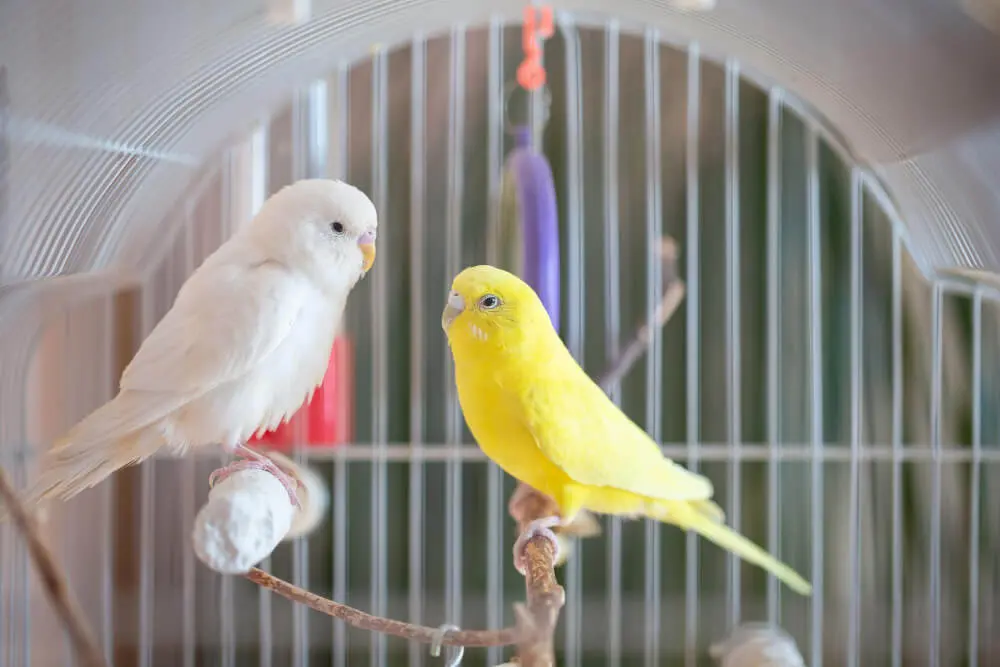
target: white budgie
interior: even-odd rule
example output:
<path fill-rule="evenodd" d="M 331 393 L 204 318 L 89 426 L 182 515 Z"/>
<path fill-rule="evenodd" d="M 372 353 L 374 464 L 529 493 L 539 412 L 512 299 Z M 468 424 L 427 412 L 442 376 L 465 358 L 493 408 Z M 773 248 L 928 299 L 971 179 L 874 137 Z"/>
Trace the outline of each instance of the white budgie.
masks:
<path fill-rule="evenodd" d="M 266 200 L 257 216 L 205 260 L 180 289 L 173 306 L 147 337 L 121 377 L 118 395 L 74 426 L 44 457 L 40 476 L 24 497 L 33 504 L 51 498 L 66 499 L 100 482 L 121 467 L 142 461 L 162 447 L 179 454 L 189 447 L 218 444 L 249 459 L 245 464 L 272 471 L 287 486 L 292 502 L 297 503 L 294 481 L 261 455 L 244 446 L 252 435 L 278 426 L 308 400 L 326 373 L 332 344 L 350 291 L 374 263 L 377 213 L 370 199 L 357 188 L 337 180 L 309 179 L 287 186 Z"/>

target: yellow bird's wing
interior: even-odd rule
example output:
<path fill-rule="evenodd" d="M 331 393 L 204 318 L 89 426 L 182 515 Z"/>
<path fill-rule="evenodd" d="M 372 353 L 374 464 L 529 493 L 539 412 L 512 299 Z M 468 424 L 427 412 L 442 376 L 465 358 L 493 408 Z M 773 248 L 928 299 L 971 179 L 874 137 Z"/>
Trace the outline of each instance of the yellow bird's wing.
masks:
<path fill-rule="evenodd" d="M 710 499 L 714 491 L 710 480 L 679 466 L 664 456 L 657 445 L 641 428 L 634 424 L 574 362 L 574 367 L 531 379 L 521 393 L 520 400 L 525 426 L 544 456 L 581 485 L 609 487 L 661 500 L 681 501 Z"/>

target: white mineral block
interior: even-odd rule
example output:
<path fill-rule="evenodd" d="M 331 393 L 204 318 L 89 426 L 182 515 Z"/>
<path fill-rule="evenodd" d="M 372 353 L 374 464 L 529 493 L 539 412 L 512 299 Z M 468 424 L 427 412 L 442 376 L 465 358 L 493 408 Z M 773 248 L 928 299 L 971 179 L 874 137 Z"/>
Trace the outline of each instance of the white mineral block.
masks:
<path fill-rule="evenodd" d="M 270 472 L 254 469 L 236 471 L 215 485 L 209 492 L 208 501 L 196 516 L 192 537 L 193 547 L 198 558 L 212 569 L 224 574 L 243 574 L 270 555 L 273 550 L 288 534 L 297 511 L 291 502 L 285 487 Z"/>

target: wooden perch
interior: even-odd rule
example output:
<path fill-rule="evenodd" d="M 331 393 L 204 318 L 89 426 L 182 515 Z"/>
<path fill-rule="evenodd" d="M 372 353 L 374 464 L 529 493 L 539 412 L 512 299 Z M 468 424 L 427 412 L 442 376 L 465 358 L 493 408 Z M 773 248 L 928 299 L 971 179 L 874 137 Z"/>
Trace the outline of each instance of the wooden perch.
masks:
<path fill-rule="evenodd" d="M 67 585 L 66 581 L 50 551 L 41 539 L 35 521 L 27 512 L 14 491 L 4 471 L 0 468 L 0 497 L 7 506 L 9 516 L 17 530 L 21 533 L 45 591 L 54 610 L 69 636 L 75 654 L 83 667 L 107 667 L 107 663 L 94 639 L 83 614 Z"/>
<path fill-rule="evenodd" d="M 565 592 L 555 578 L 555 547 L 549 539 L 541 535 L 536 535 L 526 543 L 524 550 L 526 603 L 515 605 L 516 625 L 518 632 L 518 659 L 520 667 L 555 667 L 554 655 L 553 639 L 559 613 L 565 602 Z M 557 508 L 551 499 L 526 485 L 521 485 L 512 497 L 508 510 L 517 523 L 519 531 L 526 531 L 532 520 L 557 514 Z"/>
<path fill-rule="evenodd" d="M 291 601 L 303 604 L 314 610 L 329 615 L 359 629 L 391 635 L 414 641 L 431 644 L 439 640 L 442 646 L 487 647 L 509 645 L 517 641 L 517 630 L 513 628 L 491 631 L 476 631 L 464 630 L 450 631 L 441 638 L 439 628 L 419 626 L 396 620 L 375 616 L 304 590 L 257 568 L 253 568 L 244 576 L 249 580 Z"/>

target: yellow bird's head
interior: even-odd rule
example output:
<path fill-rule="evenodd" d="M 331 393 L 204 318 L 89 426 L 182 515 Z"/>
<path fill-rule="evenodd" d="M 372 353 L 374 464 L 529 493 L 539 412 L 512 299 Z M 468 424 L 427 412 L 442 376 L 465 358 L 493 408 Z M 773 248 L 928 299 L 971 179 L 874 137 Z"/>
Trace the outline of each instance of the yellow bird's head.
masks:
<path fill-rule="evenodd" d="M 539 298 L 529 285 L 513 274 L 490 265 L 480 265 L 464 269 L 454 278 L 442 316 L 442 326 L 452 347 L 472 350 L 520 348 L 525 341 L 546 338 L 549 333 L 554 334 L 550 319 Z"/>

